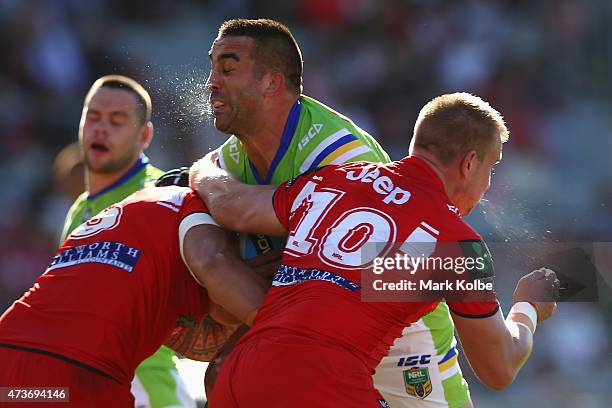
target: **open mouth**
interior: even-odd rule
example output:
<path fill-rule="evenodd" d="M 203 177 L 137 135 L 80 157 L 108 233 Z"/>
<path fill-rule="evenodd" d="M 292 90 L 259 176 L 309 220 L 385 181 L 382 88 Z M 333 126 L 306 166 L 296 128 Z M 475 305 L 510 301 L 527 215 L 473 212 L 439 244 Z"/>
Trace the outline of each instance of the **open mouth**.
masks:
<path fill-rule="evenodd" d="M 105 144 L 95 142 L 90 145 L 90 149 L 95 151 L 98 152 L 104 153 L 109 151 L 109 149 Z"/>
<path fill-rule="evenodd" d="M 217 100 L 212 100 L 209 102 L 215 112 L 221 110 L 224 106 L 225 108 L 225 103 Z"/>

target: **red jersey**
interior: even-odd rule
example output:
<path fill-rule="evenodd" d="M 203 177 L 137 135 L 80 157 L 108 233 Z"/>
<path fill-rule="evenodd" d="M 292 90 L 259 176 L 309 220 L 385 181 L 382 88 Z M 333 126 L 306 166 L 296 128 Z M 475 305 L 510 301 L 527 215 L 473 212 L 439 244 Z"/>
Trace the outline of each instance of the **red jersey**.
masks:
<path fill-rule="evenodd" d="M 379 164 L 362 162 L 326 167 L 283 184 L 275 191 L 274 206 L 278 219 L 290 231 L 279 270 L 251 329 L 244 338 L 252 337 L 270 328 L 285 328 L 342 345 L 363 361 L 373 370 L 405 327 L 436 307 L 439 301 L 401 302 L 364 302 L 361 298 L 362 273 L 371 266 L 373 257 L 389 255 L 391 246 L 414 242 L 456 242 L 464 240 L 480 241 L 480 236 L 462 220 L 446 194 L 441 180 L 425 162 L 417 158 L 408 158 L 389 164 Z M 486 302 L 458 303 L 449 302 L 449 307 L 463 315 L 483 315 L 495 313 L 498 306 L 496 300 Z"/>
<path fill-rule="evenodd" d="M 208 309 L 208 300 L 205 290 L 196 282 L 183 262 L 179 243 L 190 226 L 212 222 L 202 201 L 190 189 L 181 187 L 164 187 L 141 190 L 123 201 L 108 208 L 73 231 L 61 247 L 50 265 L 33 286 L 0 317 L 0 343 L 13 345 L 50 352 L 84 363 L 109 375 L 124 384 L 129 384 L 139 363 L 158 349 L 177 325 L 177 319 L 199 319 Z"/>

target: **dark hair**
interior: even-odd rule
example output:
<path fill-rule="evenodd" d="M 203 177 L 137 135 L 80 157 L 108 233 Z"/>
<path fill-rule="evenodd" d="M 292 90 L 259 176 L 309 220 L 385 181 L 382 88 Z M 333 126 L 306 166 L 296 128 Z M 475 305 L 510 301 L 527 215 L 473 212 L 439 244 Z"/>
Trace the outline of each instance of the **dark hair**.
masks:
<path fill-rule="evenodd" d="M 258 67 L 268 70 L 276 70 L 282 72 L 287 80 L 287 88 L 298 95 L 302 92 L 302 79 L 303 61 L 298 44 L 288 28 L 280 22 L 268 19 L 233 19 L 225 22 L 219 27 L 218 38 L 233 36 L 241 36 L 253 38 L 255 45 L 252 56 Z"/>
<path fill-rule="evenodd" d="M 121 89 L 133 93 L 137 99 L 137 109 L 139 114 L 140 124 L 143 125 L 149 121 L 150 121 L 152 112 L 152 104 L 150 96 L 146 90 L 137 82 L 131 78 L 120 75 L 108 75 L 100 78 L 94 82 L 87 94 L 85 100 L 85 104 L 88 104 L 94 93 L 100 88 Z"/>
<path fill-rule="evenodd" d="M 413 147 L 420 147 L 432 153 L 444 164 L 448 164 L 458 156 L 472 150 L 476 150 L 478 158 L 481 162 L 493 144 L 494 138 L 498 137 L 502 143 L 507 142 L 509 135 L 503 119 L 500 113 L 479 97 L 466 93 L 454 93 L 436 97 L 425 105 L 420 112 L 415 125 L 412 143 Z"/>

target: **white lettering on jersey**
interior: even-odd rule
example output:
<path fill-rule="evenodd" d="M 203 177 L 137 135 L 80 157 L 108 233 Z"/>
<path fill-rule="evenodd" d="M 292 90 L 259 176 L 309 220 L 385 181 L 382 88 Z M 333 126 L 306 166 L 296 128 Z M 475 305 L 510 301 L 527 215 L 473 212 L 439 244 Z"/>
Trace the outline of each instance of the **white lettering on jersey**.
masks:
<path fill-rule="evenodd" d="M 460 215 L 459 209 L 455 206 L 448 204 L 447 205 L 447 206 L 449 210 L 450 211 L 456 214 L 456 215 Z"/>
<path fill-rule="evenodd" d="M 70 235 L 70 239 L 84 239 L 95 235 L 102 231 L 114 229 L 120 223 L 122 212 L 122 207 L 116 206 L 111 206 L 96 216 L 77 227 Z"/>
<path fill-rule="evenodd" d="M 327 265 L 347 270 L 357 270 L 369 267 L 375 259 L 385 257 L 392 248 L 397 236 L 398 228 L 393 218 L 382 210 L 370 207 L 351 208 L 332 220 L 326 220 L 330 224 L 325 229 L 317 232 L 318 228 L 328 215 L 332 207 L 336 206 L 347 192 L 322 186 L 312 181 L 308 181 L 292 203 L 289 219 L 291 226 L 285 250 L 287 256 L 302 257 L 313 253 L 318 248 L 317 257 Z M 400 248 L 403 253 L 414 254 L 416 250 L 427 256 L 434 250 L 439 232 L 429 224 L 422 222 L 403 242 Z M 384 189 L 386 181 L 380 181 L 378 188 Z M 392 184 L 387 189 L 391 191 L 395 190 Z"/>
<path fill-rule="evenodd" d="M 380 170 L 374 165 L 370 165 L 362 168 L 361 173 L 357 174 L 355 172 L 351 171 L 346 174 L 346 178 L 349 180 L 355 181 L 359 180 L 364 183 L 372 183 L 373 190 L 379 194 L 386 195 L 382 201 L 386 204 L 392 203 L 400 205 L 406 203 L 409 199 L 411 195 L 409 191 L 401 189 L 400 187 L 395 187 L 391 178 L 387 176 L 380 176 Z"/>
<path fill-rule="evenodd" d="M 304 136 L 302 138 L 298 144 L 298 150 L 301 151 L 309 142 L 311 140 L 318 134 L 320 133 L 322 128 L 323 128 L 323 124 L 314 123 L 308 130 Z"/>
<path fill-rule="evenodd" d="M 238 147 L 238 139 L 235 137 L 233 137 L 232 141 L 229 146 L 229 155 L 233 160 L 235 163 L 239 163 L 239 159 L 240 155 Z"/>

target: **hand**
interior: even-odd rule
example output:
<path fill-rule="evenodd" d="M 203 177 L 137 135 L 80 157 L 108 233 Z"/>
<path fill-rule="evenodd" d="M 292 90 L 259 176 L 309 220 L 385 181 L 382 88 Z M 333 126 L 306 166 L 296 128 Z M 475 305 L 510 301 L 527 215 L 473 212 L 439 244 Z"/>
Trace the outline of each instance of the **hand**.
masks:
<path fill-rule="evenodd" d="M 559 296 L 559 290 L 560 282 L 557 278 L 555 272 L 546 268 L 540 268 L 521 278 L 516 286 L 513 297 L 513 302 L 516 303 L 522 301 L 529 302 L 535 307 L 538 317 L 538 323 L 547 319 L 555 312 L 557 306 L 556 301 Z"/>
<path fill-rule="evenodd" d="M 195 162 L 191 167 L 189 171 L 189 186 L 196 191 L 202 182 L 203 178 L 213 177 L 227 174 L 226 172 L 221 170 L 217 165 L 218 153 L 216 150 L 209 153 L 201 159 Z"/>
<path fill-rule="evenodd" d="M 175 186 L 188 187 L 189 185 L 189 167 L 181 167 L 170 170 L 165 173 L 155 181 L 155 186 L 160 187 L 177 185 Z"/>

